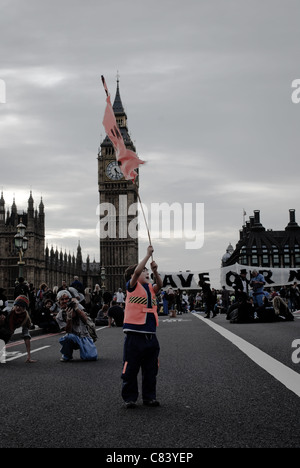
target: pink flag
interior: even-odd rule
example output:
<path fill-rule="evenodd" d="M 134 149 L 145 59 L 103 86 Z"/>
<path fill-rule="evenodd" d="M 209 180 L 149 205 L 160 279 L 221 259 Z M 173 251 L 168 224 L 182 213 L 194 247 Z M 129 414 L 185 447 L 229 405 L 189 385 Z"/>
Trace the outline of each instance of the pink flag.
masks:
<path fill-rule="evenodd" d="M 103 121 L 103 125 L 107 134 L 111 141 L 114 147 L 116 155 L 116 158 L 120 166 L 120 168 L 126 180 L 132 180 L 133 183 L 138 175 L 135 169 L 141 164 L 145 162 L 139 159 L 135 152 L 127 149 L 125 145 L 115 117 L 110 98 L 110 95 L 108 91 L 104 77 L 102 76 L 102 80 L 105 91 L 107 96 L 106 101 L 107 103 L 104 115 Z"/>

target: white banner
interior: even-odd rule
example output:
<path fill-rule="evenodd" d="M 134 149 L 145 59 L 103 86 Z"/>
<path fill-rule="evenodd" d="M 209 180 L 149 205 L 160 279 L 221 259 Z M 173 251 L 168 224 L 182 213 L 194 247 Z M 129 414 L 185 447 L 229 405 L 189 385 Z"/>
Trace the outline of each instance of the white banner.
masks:
<path fill-rule="evenodd" d="M 202 272 L 196 271 L 198 272 L 160 272 L 160 275 L 163 281 L 163 288 L 166 289 L 169 287 L 176 289 L 186 290 L 191 289 L 199 289 L 199 281 L 202 280 L 210 284 L 210 275 L 207 271 Z"/>
<path fill-rule="evenodd" d="M 277 268 L 259 267 L 246 265 L 241 265 L 237 263 L 236 264 L 218 269 L 203 270 L 184 272 L 160 272 L 160 275 L 163 281 L 163 288 L 165 289 L 169 287 L 183 290 L 200 289 L 199 285 L 199 281 L 202 280 L 209 284 L 216 289 L 220 289 L 224 286 L 228 289 L 233 289 L 232 285 L 235 281 L 235 277 L 240 274 L 241 270 L 246 270 L 247 274 L 246 279 L 251 280 L 251 271 L 256 270 L 264 276 L 266 282 L 265 287 L 276 287 L 284 285 L 290 285 L 296 282 L 300 282 L 300 268 Z"/>
<path fill-rule="evenodd" d="M 233 289 L 232 285 L 235 281 L 235 276 L 240 274 L 241 270 L 246 270 L 247 274 L 246 277 L 249 281 L 251 278 L 251 273 L 254 269 L 264 276 L 266 282 L 265 287 L 275 287 L 285 285 L 290 285 L 296 282 L 300 282 L 300 269 L 296 268 L 277 268 L 259 267 L 246 265 L 241 265 L 237 263 L 236 264 L 226 267 L 221 268 L 221 276 L 220 280 L 222 288 L 224 286 L 228 289 Z"/>

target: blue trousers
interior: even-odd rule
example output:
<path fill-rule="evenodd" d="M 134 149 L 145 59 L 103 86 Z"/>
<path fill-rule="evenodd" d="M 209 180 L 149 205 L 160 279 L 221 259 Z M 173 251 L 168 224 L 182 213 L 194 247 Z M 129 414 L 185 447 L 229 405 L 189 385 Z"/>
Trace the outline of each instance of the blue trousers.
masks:
<path fill-rule="evenodd" d="M 156 379 L 158 372 L 158 359 L 160 348 L 156 335 L 152 334 L 136 333 L 128 332 L 126 336 L 124 344 L 123 366 L 122 381 L 123 379 L 122 390 L 122 397 L 125 402 L 131 401 L 136 402 L 138 397 L 138 381 L 137 379 L 140 368 L 142 371 L 142 396 L 143 400 L 156 400 Z"/>
<path fill-rule="evenodd" d="M 254 305 L 259 307 L 263 305 L 263 303 L 264 293 L 262 292 L 260 293 L 253 293 L 253 301 Z"/>
<path fill-rule="evenodd" d="M 97 349 L 91 337 L 80 337 L 74 334 L 68 333 L 58 340 L 62 346 L 61 349 L 62 356 L 65 361 L 73 359 L 73 351 L 80 349 L 80 359 L 89 361 L 92 360 L 97 360 Z"/>

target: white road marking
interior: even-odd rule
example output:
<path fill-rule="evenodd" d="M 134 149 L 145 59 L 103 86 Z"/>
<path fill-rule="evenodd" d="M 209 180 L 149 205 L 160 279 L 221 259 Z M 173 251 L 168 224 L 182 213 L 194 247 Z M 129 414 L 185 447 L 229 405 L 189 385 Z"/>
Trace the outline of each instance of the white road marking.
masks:
<path fill-rule="evenodd" d="M 252 360 L 290 390 L 300 397 L 300 374 L 278 361 L 238 336 L 212 321 L 197 314 L 192 314 L 196 317 L 204 322 L 236 346 Z"/>
<path fill-rule="evenodd" d="M 8 358 L 7 360 L 6 358 L 6 362 L 18 359 L 24 356 L 27 356 L 27 353 L 20 353 L 19 355 L 19 352 L 16 356 Z M 45 347 L 38 348 L 34 350 L 31 350 L 31 354 L 39 351 L 50 347 L 49 345 L 47 346 L 43 346 Z"/>
<path fill-rule="evenodd" d="M 169 318 L 171 319 L 163 319 L 162 322 L 166 322 L 170 323 L 181 322 L 192 321 L 189 319 L 173 318 Z"/>

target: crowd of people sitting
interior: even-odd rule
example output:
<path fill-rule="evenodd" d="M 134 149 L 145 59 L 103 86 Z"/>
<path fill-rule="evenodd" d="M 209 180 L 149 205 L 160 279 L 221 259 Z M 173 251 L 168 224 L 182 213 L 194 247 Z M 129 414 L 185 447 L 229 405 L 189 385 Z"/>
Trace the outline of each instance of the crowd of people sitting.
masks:
<path fill-rule="evenodd" d="M 246 278 L 247 270 L 241 270 L 240 274 L 236 276 L 235 282 L 233 283 L 234 293 L 229 304 L 224 310 L 227 319 L 232 323 L 263 322 L 286 321 L 290 321 L 294 320 L 293 312 L 299 310 L 300 306 L 300 292 L 296 281 L 293 285 L 274 288 L 265 288 L 265 281 L 264 276 L 255 270 L 253 270 L 250 281 Z"/>
<path fill-rule="evenodd" d="M 201 290 L 195 294 L 187 295 L 185 291 L 182 295 L 179 290 L 172 290 L 171 288 L 162 293 L 162 304 L 160 308 L 160 312 L 175 317 L 189 311 L 204 312 L 204 318 L 213 318 L 220 314 L 226 314 L 226 319 L 233 323 L 243 323 L 255 321 L 257 322 L 288 321 L 294 320 L 294 316 L 292 312 L 300 309 L 300 293 L 296 284 L 290 287 L 284 286 L 276 290 L 272 288 L 268 290 L 264 290 L 261 296 L 261 303 L 257 303 L 255 294 L 252 289 L 247 292 L 231 290 L 227 290 L 224 286 L 220 291 L 210 287 L 209 283 L 201 283 Z"/>
<path fill-rule="evenodd" d="M 300 291 L 296 282 L 290 286 L 283 286 L 277 289 L 271 288 L 267 290 L 264 283 L 264 278 L 254 270 L 252 280 L 247 280 L 243 271 L 237 277 L 230 290 L 223 287 L 220 291 L 210 287 L 209 283 L 199 281 L 199 291 L 190 293 L 169 287 L 163 289 L 157 298 L 158 310 L 158 315 L 166 315 L 173 318 L 191 311 L 203 311 L 206 318 L 213 318 L 220 313 L 226 314 L 226 319 L 233 323 L 240 323 L 256 321 L 264 322 L 294 320 L 293 311 L 300 309 Z M 44 282 L 36 289 L 32 284 L 28 284 L 23 278 L 19 278 L 14 291 L 14 298 L 24 294 L 29 300 L 29 313 L 33 328 L 38 327 L 49 333 L 59 332 L 59 327 L 55 317 L 58 311 L 57 294 L 63 290 L 68 290 L 72 296 L 77 299 L 97 326 L 122 327 L 124 318 L 125 294 L 120 287 L 114 294 L 107 291 L 103 292 L 97 283 L 93 289 L 88 287 L 84 288 L 78 277 L 74 277 L 74 281 L 69 285 L 65 281 L 52 289 Z M 7 300 L 4 289 L 0 287 L 0 311 L 7 307 Z"/>
<path fill-rule="evenodd" d="M 45 331 L 54 333 L 60 331 L 55 318 L 58 310 L 57 295 L 61 290 L 68 290 L 81 304 L 97 326 L 123 326 L 125 300 L 126 296 L 120 287 L 116 292 L 112 293 L 107 291 L 103 292 L 97 283 L 93 289 L 89 287 L 85 288 L 76 276 L 73 282 L 69 285 L 63 280 L 60 287 L 56 286 L 51 289 L 46 283 L 42 283 L 38 288 L 34 288 L 32 284 L 28 284 L 23 278 L 19 278 L 14 290 L 14 298 L 20 295 L 26 295 L 29 299 L 29 312 L 33 328 L 37 326 Z M 205 304 L 202 292 L 200 291 L 195 294 L 167 287 L 157 296 L 158 311 L 159 315 L 167 315 L 171 317 L 175 317 L 193 310 L 200 310 Z M 0 310 L 7 305 L 7 299 L 3 294 L 5 291 L 0 287 Z M 2 294 L 4 300 L 1 302 Z M 212 293 L 217 293 L 214 289 Z"/>
<path fill-rule="evenodd" d="M 27 297 L 29 301 L 29 314 L 31 321 L 31 329 L 38 327 L 49 333 L 55 333 L 60 331 L 56 318 L 59 308 L 57 298 L 59 292 L 67 290 L 73 298 L 77 299 L 88 315 L 96 325 L 107 326 L 123 326 L 125 295 L 121 289 L 112 294 L 107 291 L 103 292 L 97 283 L 94 288 L 84 288 L 83 284 L 79 281 L 78 277 L 74 277 L 74 281 L 69 285 L 63 280 L 61 286 L 56 286 L 51 289 L 46 283 L 43 283 L 37 288 L 25 281 L 21 276 L 16 283 L 14 290 L 14 299 L 21 295 Z M 8 301 L 5 294 L 6 290 L 0 287 L 0 312 L 8 307 Z"/>
<path fill-rule="evenodd" d="M 246 279 L 247 271 L 242 269 L 241 273 L 236 275 L 235 280 L 232 284 L 229 291 L 224 285 L 220 291 L 210 287 L 210 284 L 204 281 L 199 282 L 200 291 L 195 294 L 192 293 L 188 295 L 186 291 L 174 290 L 170 287 L 161 293 L 160 310 L 163 314 L 168 314 L 173 317 L 189 311 L 201 311 L 205 313 L 204 318 L 214 318 L 220 313 L 226 314 L 226 319 L 233 323 L 288 321 L 294 320 L 293 312 L 300 310 L 300 290 L 296 281 L 291 285 L 274 288 L 266 288 L 264 276 L 254 270 L 250 280 Z"/>

